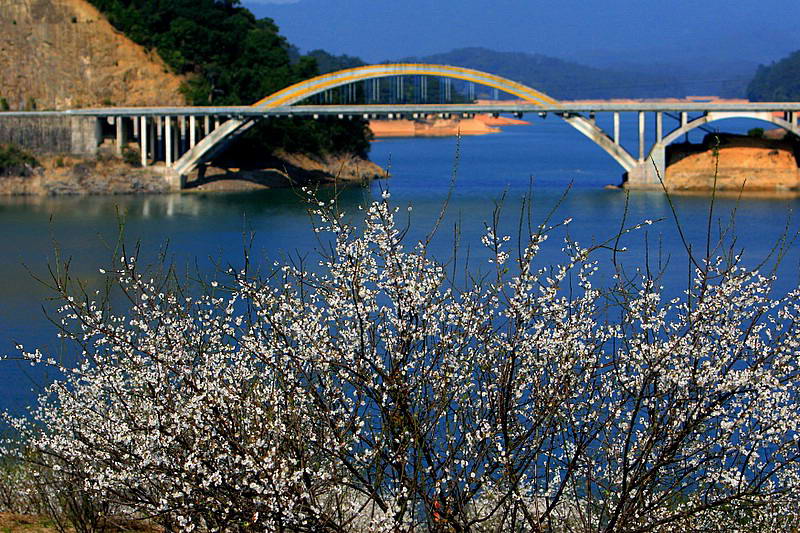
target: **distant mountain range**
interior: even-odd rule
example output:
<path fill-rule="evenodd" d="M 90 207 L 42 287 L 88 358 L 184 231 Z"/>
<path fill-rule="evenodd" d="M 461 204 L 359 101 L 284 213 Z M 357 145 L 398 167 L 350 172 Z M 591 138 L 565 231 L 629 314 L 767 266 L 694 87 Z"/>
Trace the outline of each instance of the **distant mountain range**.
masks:
<path fill-rule="evenodd" d="M 745 98 L 747 85 L 755 73 L 757 65 L 750 63 L 716 63 L 712 59 L 681 65 L 655 62 L 646 64 L 626 62 L 624 58 L 595 67 L 544 55 L 519 52 L 501 52 L 479 47 L 470 47 L 433 55 L 393 59 L 385 62 L 415 62 L 452 65 L 481 70 L 517 81 L 542 91 L 557 99 L 657 98 L 682 97 L 693 95 L 712 95 L 729 98 Z M 365 65 L 361 58 L 345 55 L 335 56 L 321 50 L 315 50 L 306 54 L 315 58 L 322 73 Z"/>
<path fill-rule="evenodd" d="M 453 65 L 485 71 L 523 83 L 559 99 L 628 98 L 649 98 L 682 97 L 689 95 L 713 95 L 725 97 L 744 97 L 747 84 L 755 72 L 756 65 L 744 64 L 733 67 L 717 65 L 701 65 L 692 68 L 669 64 L 655 64 L 645 65 L 625 63 L 599 68 L 548 56 L 521 52 L 501 52 L 479 47 L 470 47 L 422 57 L 407 57 L 397 60 L 401 62 L 418 62 Z"/>

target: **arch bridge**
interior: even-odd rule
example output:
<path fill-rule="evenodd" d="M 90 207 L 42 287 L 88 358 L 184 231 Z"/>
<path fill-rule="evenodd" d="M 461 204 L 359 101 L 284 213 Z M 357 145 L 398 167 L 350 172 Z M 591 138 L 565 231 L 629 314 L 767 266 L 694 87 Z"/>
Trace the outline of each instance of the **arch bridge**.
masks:
<path fill-rule="evenodd" d="M 422 64 L 383 64 L 359 67 L 321 75 L 290 86 L 264 98 L 251 106 L 148 108 L 118 108 L 79 110 L 66 113 L 104 117 L 116 124 L 118 150 L 126 141 L 126 132 L 132 132 L 141 145 L 142 164 L 147 165 L 150 159 L 163 159 L 178 187 L 187 174 L 222 151 L 231 141 L 261 120 L 284 116 L 389 118 L 417 118 L 432 115 L 448 116 L 480 113 L 555 114 L 590 139 L 619 163 L 632 186 L 658 186 L 658 176 L 664 174 L 666 146 L 690 131 L 717 120 L 732 118 L 747 118 L 765 121 L 798 135 L 799 103 L 712 103 L 671 101 L 617 104 L 610 102 L 586 103 L 561 102 L 535 89 L 505 78 L 476 70 L 444 65 Z M 620 113 L 638 113 L 638 152 L 632 154 L 621 144 Z M 517 99 L 487 104 L 474 104 L 474 88 L 477 84 L 507 94 Z M 462 102 L 449 102 L 453 95 L 453 80 L 466 86 L 467 95 L 461 95 Z M 598 113 L 612 113 L 612 126 L 608 132 L 598 125 L 596 117 Z M 647 115 L 654 115 L 650 122 L 655 128 L 654 143 L 646 146 Z M 664 116 L 676 118 L 672 129 L 665 129 Z M 394 95 L 394 102 L 381 104 L 381 96 Z M 438 95 L 439 103 L 430 102 L 432 92 Z M 431 80 L 440 80 L 440 87 L 431 88 Z"/>

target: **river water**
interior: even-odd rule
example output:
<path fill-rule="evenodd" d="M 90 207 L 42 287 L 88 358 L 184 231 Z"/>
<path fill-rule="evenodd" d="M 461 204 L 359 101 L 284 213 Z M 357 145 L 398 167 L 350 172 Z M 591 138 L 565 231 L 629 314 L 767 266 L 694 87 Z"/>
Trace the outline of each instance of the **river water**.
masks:
<path fill-rule="evenodd" d="M 557 233 L 542 253 L 543 263 L 563 260 L 558 239 L 568 236 L 586 245 L 603 241 L 617 232 L 624 214 L 629 222 L 665 219 L 622 240 L 630 251 L 619 255 L 629 272 L 644 263 L 646 238 L 652 263 L 670 263 L 663 281 L 667 293 L 678 294 L 687 284 L 687 258 L 666 198 L 661 192 L 631 192 L 627 205 L 624 191 L 603 189 L 603 185 L 619 183 L 621 168 L 603 151 L 556 118 L 533 119 L 530 126 L 507 127 L 503 133 L 483 137 L 384 140 L 374 143 L 370 158 L 391 171 L 392 178 L 340 193 L 340 205 L 348 212 L 357 213 L 358 207 L 380 197 L 382 189 L 390 190 L 393 201 L 402 206 L 412 205 L 410 242 L 428 233 L 450 192 L 448 212 L 433 244 L 433 252 L 444 260 L 452 254 L 454 225 L 460 225 L 460 254 L 469 251 L 473 268 L 480 268 L 485 258 L 478 241 L 497 204 L 503 199 L 502 221 L 508 233 L 515 234 L 523 196 L 533 191 L 533 220 L 539 222 L 558 204 L 553 220 L 573 218 L 567 232 Z M 54 354 L 74 348 L 58 344 L 55 327 L 46 319 L 45 310 L 52 309 L 51 291 L 36 278 L 48 279 L 48 265 L 55 265 L 57 256 L 71 259 L 71 273 L 91 285 L 99 282 L 98 268 L 108 265 L 122 219 L 126 242 L 131 246 L 140 241 L 142 261 L 154 260 L 162 249 L 182 269 L 212 275 L 216 264 L 241 264 L 244 235 L 254 231 L 253 256 L 265 262 L 296 254 L 312 256 L 319 242 L 311 230 L 304 202 L 291 189 L 228 194 L 187 193 L 156 196 L 106 197 L 0 198 L 0 304 L 0 354 L 13 355 L 16 343 Z M 717 198 L 714 214 L 715 226 L 728 223 L 735 208 L 736 247 L 744 250 L 746 263 L 753 266 L 766 257 L 784 231 L 796 232 L 800 226 L 791 214 L 800 204 L 796 198 L 778 197 Z M 31 403 L 48 376 L 17 361 L 0 362 L 0 408 L 16 411 Z M 704 249 L 709 205 L 707 196 L 678 196 L 673 199 L 687 240 L 695 250 Z M 784 291 L 798 283 L 799 246 L 792 245 L 780 265 L 778 290 Z M 760 124 L 748 121 L 726 121 L 719 124 L 724 131 L 741 132 Z M 636 116 L 623 116 L 623 132 L 634 132 Z M 599 273 L 599 281 L 607 280 L 608 268 Z M 596 256 L 608 266 L 610 254 Z M 637 140 L 631 136 L 627 147 L 632 151 Z"/>

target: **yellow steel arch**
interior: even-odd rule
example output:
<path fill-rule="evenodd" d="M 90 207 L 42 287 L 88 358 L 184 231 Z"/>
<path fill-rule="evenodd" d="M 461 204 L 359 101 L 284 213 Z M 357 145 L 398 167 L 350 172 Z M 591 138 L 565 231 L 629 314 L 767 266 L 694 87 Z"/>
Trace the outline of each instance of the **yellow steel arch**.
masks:
<path fill-rule="evenodd" d="M 318 76 L 290 86 L 271 95 L 255 103 L 252 107 L 267 109 L 291 105 L 309 97 L 329 89 L 349 84 L 358 81 L 391 76 L 422 75 L 451 78 L 472 82 L 491 87 L 516 96 L 530 103 L 542 105 L 557 105 L 558 101 L 539 91 L 505 78 L 473 69 L 444 65 L 422 64 L 385 64 L 352 68 Z"/>

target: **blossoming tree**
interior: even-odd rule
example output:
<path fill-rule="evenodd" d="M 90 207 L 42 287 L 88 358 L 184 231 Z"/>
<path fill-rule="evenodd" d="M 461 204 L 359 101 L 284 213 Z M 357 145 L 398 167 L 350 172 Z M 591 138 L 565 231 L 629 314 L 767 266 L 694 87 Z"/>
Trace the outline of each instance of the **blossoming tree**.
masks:
<path fill-rule="evenodd" d="M 153 517 L 169 530 L 262 531 L 572 531 L 581 532 L 760 529 L 788 527 L 796 516 L 800 468 L 798 369 L 800 303 L 798 290 L 778 299 L 770 297 L 771 279 L 724 261 L 701 260 L 685 297 L 664 301 L 654 280 L 644 276 L 601 290 L 591 283 L 597 267 L 592 250 L 566 241 L 566 263 L 538 270 L 534 261 L 551 228 L 541 226 L 515 251 L 493 223 L 482 239 L 491 256 L 488 275 L 468 283 L 453 283 L 442 264 L 429 257 L 425 242 L 407 246 L 387 195 L 367 208 L 363 228 L 351 227 L 328 203 L 319 203 L 320 231 L 332 235 L 330 250 L 313 270 L 280 263 L 266 280 L 239 270 L 201 296 L 188 296 L 181 288 L 143 274 L 132 257 L 124 257 L 108 275 L 130 300 L 125 314 L 115 314 L 89 296 L 72 297 L 67 281 L 62 281 L 64 332 L 82 347 L 82 362 L 50 386 L 29 418 L 13 420 L 29 448 L 57 478 L 137 516 Z M 25 352 L 26 357 L 48 365 L 48 354 Z"/>

